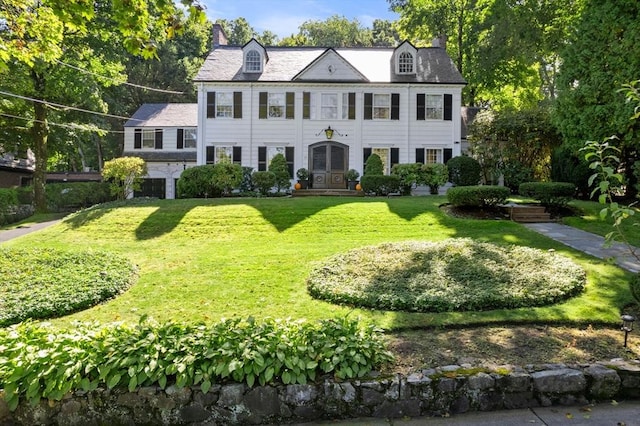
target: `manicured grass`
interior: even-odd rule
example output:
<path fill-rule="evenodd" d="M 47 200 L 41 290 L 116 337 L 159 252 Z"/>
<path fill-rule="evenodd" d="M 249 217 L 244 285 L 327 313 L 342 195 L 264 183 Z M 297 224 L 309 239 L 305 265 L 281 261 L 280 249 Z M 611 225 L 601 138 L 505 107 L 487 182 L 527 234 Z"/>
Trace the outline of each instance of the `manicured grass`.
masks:
<path fill-rule="evenodd" d="M 568 225 L 603 236 L 605 236 L 613 230 L 611 218 L 601 219 L 600 212 L 604 206 L 594 201 L 586 201 L 574 200 L 569 204 L 578 211 L 578 215 L 564 218 L 563 222 Z M 630 244 L 640 248 L 640 227 L 637 225 L 640 224 L 640 210 L 636 209 L 635 215 L 623 221 L 621 229 Z"/>
<path fill-rule="evenodd" d="M 136 321 L 140 315 L 147 314 L 158 320 L 174 319 L 190 322 L 202 321 L 211 322 L 226 317 L 263 317 L 319 319 L 347 315 L 371 322 L 387 329 L 514 322 L 569 323 L 618 323 L 620 308 L 631 301 L 627 283 L 631 275 L 616 267 L 564 246 L 510 221 L 482 221 L 447 217 L 438 207 L 446 197 L 426 197 L 362 198 L 311 198 L 168 200 L 114 204 L 77 213 L 54 227 L 5 243 L 17 247 L 48 246 L 71 250 L 101 249 L 126 255 L 139 267 L 140 279 L 128 292 L 109 302 L 54 322 L 68 324 L 71 320 Z M 554 306 L 477 312 L 419 313 L 392 312 L 350 308 L 312 299 L 307 293 L 305 281 L 313 266 L 330 256 L 361 246 L 408 240 L 440 241 L 451 237 L 466 237 L 499 244 L 507 243 L 554 250 L 575 260 L 587 271 L 587 287 L 579 296 Z"/>

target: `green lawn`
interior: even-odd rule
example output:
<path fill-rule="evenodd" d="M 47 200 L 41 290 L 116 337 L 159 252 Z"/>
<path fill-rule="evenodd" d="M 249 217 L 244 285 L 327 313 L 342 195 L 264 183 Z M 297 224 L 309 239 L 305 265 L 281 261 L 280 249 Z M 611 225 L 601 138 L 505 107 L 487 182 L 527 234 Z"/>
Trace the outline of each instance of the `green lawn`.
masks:
<path fill-rule="evenodd" d="M 94 247 L 127 255 L 140 269 L 140 279 L 128 292 L 107 303 L 56 321 L 67 325 L 71 320 L 133 321 L 145 313 L 158 320 L 209 321 L 232 317 L 322 318 L 347 315 L 374 322 L 385 329 L 500 323 L 618 323 L 620 308 L 632 300 L 626 284 L 632 275 L 616 267 L 571 249 L 509 221 L 483 221 L 451 218 L 441 212 L 437 205 L 446 201 L 445 197 L 357 198 L 315 198 L 164 200 L 128 203 L 119 207 L 94 208 L 72 215 L 57 225 L 6 243 L 11 246 L 22 247 L 42 246 L 78 250 Z M 454 237 L 468 237 L 488 242 L 521 244 L 542 249 L 554 249 L 580 263 L 587 270 L 588 282 L 586 291 L 567 302 L 547 307 L 477 312 L 421 313 L 386 312 L 351 308 L 314 300 L 307 294 L 305 280 L 314 263 L 334 254 L 354 248 L 388 241 L 419 240 L 437 241 Z"/>

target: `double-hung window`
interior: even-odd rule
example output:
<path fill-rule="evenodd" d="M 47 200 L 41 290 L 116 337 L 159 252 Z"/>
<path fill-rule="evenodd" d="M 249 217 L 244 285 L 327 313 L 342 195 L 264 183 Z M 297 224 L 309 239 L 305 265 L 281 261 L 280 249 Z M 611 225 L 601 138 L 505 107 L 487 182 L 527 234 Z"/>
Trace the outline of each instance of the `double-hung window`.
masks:
<path fill-rule="evenodd" d="M 315 120 L 317 119 L 328 120 L 355 120 L 356 110 L 355 104 L 356 92 L 344 93 L 325 93 L 303 92 L 303 118 Z"/>
<path fill-rule="evenodd" d="M 274 157 L 279 154 L 285 156 L 290 177 L 293 178 L 294 147 L 285 146 L 269 146 L 262 146 L 258 147 L 258 171 L 267 171 L 270 164 Z"/>
<path fill-rule="evenodd" d="M 177 149 L 195 149 L 197 140 L 197 132 L 196 128 L 185 128 L 183 129 L 177 129 Z"/>
<path fill-rule="evenodd" d="M 207 118 L 235 118 L 237 119 L 242 118 L 242 92 L 216 92 L 212 91 L 206 93 L 206 114 Z"/>
<path fill-rule="evenodd" d="M 228 163 L 241 164 L 241 147 L 234 146 L 220 145 L 214 146 L 206 146 L 206 164 Z"/>
<path fill-rule="evenodd" d="M 399 120 L 400 114 L 400 94 L 396 93 L 364 93 L 364 120 Z"/>
<path fill-rule="evenodd" d="M 364 171 L 366 167 L 366 162 L 371 155 L 375 154 L 379 156 L 382 162 L 383 166 L 383 174 L 388 175 L 394 165 L 399 163 L 399 148 L 379 147 L 374 147 L 370 148 L 363 148 L 363 157 L 364 161 L 363 166 Z"/>
<path fill-rule="evenodd" d="M 285 110 L 286 106 L 285 101 L 285 93 L 268 93 L 268 118 L 285 118 Z"/>
<path fill-rule="evenodd" d="M 142 133 L 142 148 L 151 148 L 151 149 L 155 148 L 155 137 L 156 131 L 154 130 L 149 130 L 145 129 Z"/>
<path fill-rule="evenodd" d="M 439 120 L 452 121 L 452 94 L 430 94 L 418 93 L 417 95 L 416 102 L 417 120 Z"/>
<path fill-rule="evenodd" d="M 259 119 L 295 119 L 295 92 L 259 92 Z"/>
<path fill-rule="evenodd" d="M 335 93 L 321 93 L 321 119 L 338 119 L 338 95 Z"/>
<path fill-rule="evenodd" d="M 445 163 L 452 157 L 452 148 L 416 148 L 416 163 L 426 164 Z"/>
<path fill-rule="evenodd" d="M 233 117 L 233 94 L 229 92 L 218 92 L 216 96 L 216 118 L 229 118 Z"/>
<path fill-rule="evenodd" d="M 163 149 L 163 129 L 134 129 L 134 149 Z"/>
<path fill-rule="evenodd" d="M 391 94 L 373 94 L 373 119 L 390 119 L 391 101 Z"/>

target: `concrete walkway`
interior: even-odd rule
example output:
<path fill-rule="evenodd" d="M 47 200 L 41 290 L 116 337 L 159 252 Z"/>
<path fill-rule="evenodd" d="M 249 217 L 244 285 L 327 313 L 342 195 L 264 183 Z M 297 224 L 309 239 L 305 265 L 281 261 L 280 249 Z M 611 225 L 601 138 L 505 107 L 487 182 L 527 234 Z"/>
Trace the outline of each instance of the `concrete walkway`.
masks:
<path fill-rule="evenodd" d="M 604 247 L 605 239 L 600 236 L 565 225 L 557 223 L 532 223 L 528 224 L 522 224 L 526 227 L 575 249 L 601 259 L 613 259 L 617 265 L 624 269 L 635 273 L 640 272 L 640 262 L 631 253 L 630 249 L 626 245 L 619 243 L 615 243 L 609 247 Z M 635 248 L 635 252 L 640 256 L 640 249 Z"/>
<path fill-rule="evenodd" d="M 22 226 L 11 229 L 5 230 L 0 230 L 0 243 L 25 235 L 29 233 L 37 231 L 58 223 L 62 219 L 55 219 L 57 220 L 45 221 L 47 222 L 34 223 L 27 226 Z"/>
<path fill-rule="evenodd" d="M 492 412 L 477 412 L 454 415 L 446 418 L 427 417 L 395 419 L 379 419 L 365 418 L 335 421 L 327 421 L 304 423 L 293 426 L 338 425 L 361 426 L 418 426 L 422 425 L 433 426 L 517 426 L 532 425 L 563 426 L 567 425 L 574 426 L 640 426 L 640 401 L 621 401 L 623 402 L 597 404 L 592 406 L 558 406 L 496 411 Z"/>

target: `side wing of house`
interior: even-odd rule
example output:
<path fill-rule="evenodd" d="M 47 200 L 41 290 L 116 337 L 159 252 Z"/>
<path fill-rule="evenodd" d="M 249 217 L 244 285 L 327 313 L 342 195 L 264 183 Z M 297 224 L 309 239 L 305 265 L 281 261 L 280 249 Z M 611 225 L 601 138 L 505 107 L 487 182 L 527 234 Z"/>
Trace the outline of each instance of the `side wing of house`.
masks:
<path fill-rule="evenodd" d="M 135 156 L 144 159 L 147 164 L 148 173 L 143 182 L 141 190 L 137 192 L 134 196 L 146 196 L 162 198 L 176 198 L 176 183 L 185 168 L 196 165 L 197 141 L 197 104 L 144 104 L 139 109 L 125 125 L 124 130 L 124 156 Z"/>

